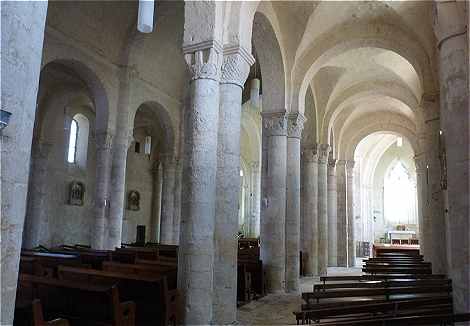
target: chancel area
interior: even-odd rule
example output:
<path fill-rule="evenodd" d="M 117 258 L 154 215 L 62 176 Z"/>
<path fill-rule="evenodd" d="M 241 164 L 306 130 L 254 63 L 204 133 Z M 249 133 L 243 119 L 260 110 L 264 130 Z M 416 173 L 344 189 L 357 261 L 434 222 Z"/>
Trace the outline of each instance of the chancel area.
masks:
<path fill-rule="evenodd" d="M 1 1 L 1 113 L 0 117 L 1 285 L 1 325 L 33 326 L 261 325 L 470 325 L 470 136 L 469 75 L 470 69 L 469 2 L 464 0 L 392 1 L 190 1 L 184 0 L 66 1 Z"/>

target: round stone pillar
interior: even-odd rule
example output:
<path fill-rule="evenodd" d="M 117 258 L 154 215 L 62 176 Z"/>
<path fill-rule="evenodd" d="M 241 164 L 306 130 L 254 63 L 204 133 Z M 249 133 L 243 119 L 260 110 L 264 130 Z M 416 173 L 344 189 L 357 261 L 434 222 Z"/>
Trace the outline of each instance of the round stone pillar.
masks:
<path fill-rule="evenodd" d="M 1 57 L 1 108 L 12 113 L 9 124 L 0 133 L 0 143 L 1 153 L 0 158 L 1 252 L 0 258 L 1 274 L 1 298 L 0 325 L 12 325 L 13 321 L 23 227 L 25 216 L 32 140 L 43 45 L 44 32 L 47 10 L 47 2 L 35 1 L 22 2 L 18 1 L 1 1 L 2 46 Z"/>
<path fill-rule="evenodd" d="M 251 185 L 252 183 L 251 192 L 251 209 L 249 231 L 250 229 L 250 237 L 255 238 L 259 236 L 260 214 L 260 197 L 261 193 L 260 164 L 259 162 L 253 162 L 250 164 L 251 170 Z"/>
<path fill-rule="evenodd" d="M 347 254 L 347 233 L 348 227 L 347 219 L 346 186 L 346 160 L 338 160 L 336 166 L 337 197 L 337 262 L 338 266 L 344 267 L 348 267 Z"/>
<path fill-rule="evenodd" d="M 299 292 L 300 251 L 300 140 L 305 118 L 300 114 L 296 113 L 288 114 L 287 145 L 287 151 L 286 210 L 285 238 L 286 244 L 286 290 L 289 292 Z"/>
<path fill-rule="evenodd" d="M 286 190 L 287 123 L 286 113 L 284 112 L 270 112 L 262 113 L 263 125 L 263 155 L 263 175 L 260 238 L 261 244 L 261 258 L 266 272 L 267 284 L 267 289 L 268 293 L 285 292 L 285 262 L 286 258 L 285 243 Z"/>
<path fill-rule="evenodd" d="M 43 228 L 48 227 L 47 216 L 44 216 L 46 212 L 44 208 L 46 204 L 47 194 L 45 189 L 48 182 L 47 178 L 48 174 L 48 161 L 50 152 L 53 145 L 42 141 L 33 142 L 32 155 L 32 171 L 28 189 L 28 203 L 23 234 L 23 240 L 22 247 L 30 249 L 39 245 Z"/>
<path fill-rule="evenodd" d="M 348 267 L 354 267 L 356 263 L 355 237 L 355 230 L 354 226 L 355 222 L 354 205 L 354 182 L 353 184 L 354 176 L 354 166 L 355 162 L 352 160 L 347 160 L 346 163 L 346 192 L 347 214 L 347 233 L 348 255 Z"/>
<path fill-rule="evenodd" d="M 336 169 L 336 159 L 329 159 L 328 164 L 327 188 L 328 194 L 328 265 L 333 267 L 337 266 L 337 227 L 337 192 Z"/>
<path fill-rule="evenodd" d="M 249 72 L 250 67 L 254 60 L 251 54 L 243 48 L 235 46 L 224 49 L 224 58 L 222 66 L 222 75 L 220 83 L 220 101 L 218 127 L 217 162 L 216 210 L 215 229 L 214 292 L 214 312 L 213 323 L 218 324 L 231 324 L 236 321 L 237 305 L 237 276 L 238 224 L 238 212 L 240 185 L 240 145 L 242 90 Z"/>
<path fill-rule="evenodd" d="M 191 102 L 185 128 L 185 147 L 183 163 L 183 185 L 181 223 L 181 231 L 178 266 L 178 287 L 181 291 L 183 319 L 183 324 L 193 324 L 206 325 L 212 323 L 213 313 L 213 289 L 215 212 L 216 204 L 216 176 L 217 156 L 217 130 L 219 110 L 219 83 L 222 48 L 217 42 L 213 41 L 193 45 L 184 48 L 185 58 L 191 72 L 190 92 Z"/>
<path fill-rule="evenodd" d="M 173 230 L 174 203 L 175 181 L 175 176 L 176 164 L 174 156 L 171 153 L 162 155 L 161 160 L 162 168 L 163 170 L 161 198 L 161 206 L 160 229 L 160 242 L 163 244 L 173 244 L 174 231 Z"/>
<path fill-rule="evenodd" d="M 328 259 L 328 200 L 327 177 L 328 156 L 331 147 L 327 144 L 319 144 L 318 167 L 318 257 L 319 275 L 327 275 Z"/>
<path fill-rule="evenodd" d="M 303 237 L 304 241 L 303 246 L 303 256 L 305 263 L 304 271 L 306 276 L 318 275 L 318 156 L 317 147 L 316 145 L 311 148 L 305 148 L 302 153 L 303 165 L 303 192 L 302 197 L 304 201 L 303 208 Z"/>
<path fill-rule="evenodd" d="M 107 236 L 106 227 L 106 218 L 107 208 L 109 207 L 108 192 L 108 187 L 110 179 L 111 144 L 113 137 L 109 132 L 98 132 L 96 135 L 96 176 L 95 195 L 94 218 L 94 224 L 92 228 L 92 232 L 91 245 L 93 249 L 105 249 L 106 245 L 106 234 Z"/>
<path fill-rule="evenodd" d="M 430 223 L 430 260 L 432 264 L 433 272 L 437 274 L 447 274 L 447 253 L 446 246 L 441 243 L 447 243 L 446 238 L 446 232 L 441 231 L 446 229 L 446 224 L 444 208 L 444 200 L 443 191 L 441 185 L 441 150 L 443 146 L 440 133 L 439 96 L 424 96 L 422 104 L 425 118 L 426 149 L 427 167 L 427 175 L 428 191 L 427 195 L 428 207 L 428 212 Z"/>
<path fill-rule="evenodd" d="M 446 154 L 443 164 L 443 184 L 448 200 L 447 204 L 448 214 L 447 219 L 449 264 L 448 275 L 452 279 L 454 302 L 454 307 L 457 312 L 470 312 L 470 198 L 469 194 L 470 184 L 470 175 L 469 151 L 470 143 L 469 120 L 468 57 L 468 8 L 463 1 L 436 1 L 434 14 L 435 32 L 437 37 L 439 53 L 440 115 Z"/>
<path fill-rule="evenodd" d="M 427 168 L 426 158 L 424 153 L 415 156 L 415 161 L 417 180 L 417 202 L 418 212 L 419 234 L 420 252 L 428 262 L 430 260 L 432 252 L 432 243 L 431 222 L 429 217 L 428 198 Z"/>
<path fill-rule="evenodd" d="M 150 223 L 150 242 L 160 242 L 161 226 L 161 209 L 162 199 L 163 177 L 163 170 L 161 162 L 158 161 L 154 163 L 152 170 L 153 183 L 152 192 L 152 215 Z"/>
<path fill-rule="evenodd" d="M 182 185 L 182 176 L 181 161 L 179 158 L 176 163 L 176 176 L 175 185 L 174 206 L 173 229 L 173 243 L 178 246 L 180 239 L 180 233 L 181 215 Z"/>

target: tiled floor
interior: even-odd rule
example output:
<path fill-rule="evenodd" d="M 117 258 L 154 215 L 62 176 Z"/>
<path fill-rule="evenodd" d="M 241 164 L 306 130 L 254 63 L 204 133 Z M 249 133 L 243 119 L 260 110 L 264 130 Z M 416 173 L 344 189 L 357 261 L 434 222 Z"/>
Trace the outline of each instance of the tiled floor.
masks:
<path fill-rule="evenodd" d="M 300 309 L 302 302 L 300 294 L 271 294 L 259 300 L 250 302 L 249 304 L 243 306 L 238 309 L 238 323 L 241 325 L 295 325 L 296 321 L 293 312 Z M 361 275 L 361 269 L 359 268 L 328 268 L 328 275 Z M 320 281 L 318 277 L 301 278 L 301 291 L 303 292 L 312 291 L 313 284 Z"/>

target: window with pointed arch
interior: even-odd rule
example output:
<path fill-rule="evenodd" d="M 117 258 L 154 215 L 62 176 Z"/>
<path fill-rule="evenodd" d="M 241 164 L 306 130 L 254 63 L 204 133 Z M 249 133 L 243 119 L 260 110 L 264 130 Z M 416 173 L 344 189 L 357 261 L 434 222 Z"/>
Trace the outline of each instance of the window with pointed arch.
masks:
<path fill-rule="evenodd" d="M 82 114 L 76 114 L 72 119 L 70 126 L 70 128 L 67 155 L 67 162 L 71 164 L 75 164 L 80 167 L 85 168 L 86 166 L 88 145 L 89 131 L 89 119 Z"/>

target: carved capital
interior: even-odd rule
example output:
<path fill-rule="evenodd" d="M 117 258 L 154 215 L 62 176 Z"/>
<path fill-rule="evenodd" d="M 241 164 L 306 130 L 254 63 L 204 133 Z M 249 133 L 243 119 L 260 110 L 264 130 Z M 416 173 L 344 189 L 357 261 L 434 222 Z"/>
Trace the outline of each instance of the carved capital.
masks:
<path fill-rule="evenodd" d="M 423 116 L 425 121 L 433 120 L 435 119 L 439 119 L 440 115 L 440 102 L 439 93 L 435 93 L 437 94 L 424 94 L 421 101 L 421 105 L 420 105 L 423 111 Z"/>
<path fill-rule="evenodd" d="M 316 143 L 314 146 L 308 148 L 304 148 L 301 154 L 304 161 L 310 163 L 317 163 L 318 161 L 318 151 Z"/>
<path fill-rule="evenodd" d="M 346 170 L 347 168 L 348 172 L 352 172 L 354 168 L 355 164 L 355 161 L 353 160 L 346 160 Z"/>
<path fill-rule="evenodd" d="M 185 59 L 191 73 L 191 80 L 204 79 L 211 79 L 216 81 L 220 81 L 220 75 L 222 60 L 222 48 L 219 43 L 213 40 L 197 44 L 183 47 L 183 51 Z"/>
<path fill-rule="evenodd" d="M 346 160 L 337 160 L 336 164 L 338 168 L 344 168 L 346 165 Z"/>
<path fill-rule="evenodd" d="M 320 144 L 318 148 L 319 158 L 319 163 L 322 164 L 327 164 L 329 153 L 331 149 L 331 147 L 327 144 Z"/>
<path fill-rule="evenodd" d="M 276 112 L 262 113 L 263 125 L 263 131 L 266 132 L 267 136 L 287 136 L 287 116 L 285 111 L 281 112 Z"/>
<path fill-rule="evenodd" d="M 419 154 L 414 157 L 415 162 L 416 172 L 417 174 L 421 174 L 425 171 L 427 166 L 426 159 L 424 154 Z"/>
<path fill-rule="evenodd" d="M 96 148 L 99 150 L 108 150 L 112 147 L 113 136 L 110 132 L 104 131 L 101 132 L 97 132 L 95 135 Z"/>
<path fill-rule="evenodd" d="M 288 128 L 287 133 L 288 137 L 293 138 L 301 138 L 301 136 L 306 119 L 302 114 L 298 113 L 292 113 L 288 115 Z"/>
<path fill-rule="evenodd" d="M 254 161 L 250 163 L 250 166 L 252 170 L 257 171 L 259 170 L 260 166 L 260 162 L 258 161 Z"/>
<path fill-rule="evenodd" d="M 224 53 L 223 61 L 221 69 L 221 83 L 226 84 L 234 84 L 239 86 L 243 88 L 250 71 L 250 66 L 255 62 L 254 58 L 244 47 L 236 46 L 228 46 L 224 48 L 223 55 Z"/>
<path fill-rule="evenodd" d="M 329 158 L 328 161 L 328 167 L 331 168 L 335 168 L 336 166 L 336 164 L 337 160 L 332 158 Z"/>

